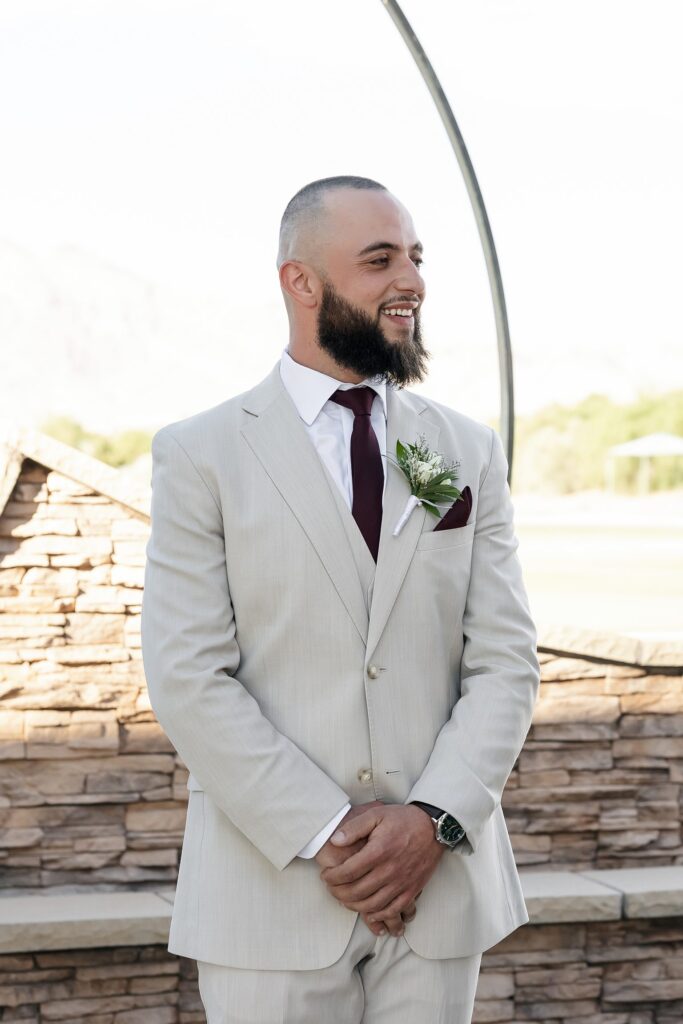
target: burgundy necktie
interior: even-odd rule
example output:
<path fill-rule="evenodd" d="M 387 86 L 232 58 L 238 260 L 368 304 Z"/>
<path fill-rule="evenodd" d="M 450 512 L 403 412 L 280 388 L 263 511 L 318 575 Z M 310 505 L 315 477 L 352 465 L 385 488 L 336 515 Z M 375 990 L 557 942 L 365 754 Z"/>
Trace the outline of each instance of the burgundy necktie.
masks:
<path fill-rule="evenodd" d="M 377 559 L 381 526 L 384 473 L 378 441 L 371 423 L 372 402 L 378 393 L 367 385 L 348 389 L 338 389 L 329 399 L 352 410 L 354 414 L 354 419 L 351 442 L 352 487 L 353 491 L 352 514 L 376 563 Z"/>

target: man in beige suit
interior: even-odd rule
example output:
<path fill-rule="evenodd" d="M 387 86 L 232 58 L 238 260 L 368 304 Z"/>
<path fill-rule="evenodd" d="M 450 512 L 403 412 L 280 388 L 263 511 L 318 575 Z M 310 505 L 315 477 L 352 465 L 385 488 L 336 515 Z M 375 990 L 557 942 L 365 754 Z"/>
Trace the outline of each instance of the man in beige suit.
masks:
<path fill-rule="evenodd" d="M 384 187 L 369 179 L 342 177 L 312 182 L 291 199 L 282 219 L 277 267 L 290 324 L 289 345 L 263 381 L 235 398 L 161 429 L 153 438 L 152 529 L 148 545 L 142 620 L 143 655 L 152 708 L 189 770 L 187 819 L 168 949 L 198 961 L 200 990 L 210 1024 L 385 1024 L 469 1024 L 482 952 L 529 920 L 500 802 L 502 791 L 528 730 L 539 683 L 535 633 L 518 563 L 505 455 L 494 430 L 404 387 L 424 379 L 429 354 L 421 341 L 420 314 L 425 295 L 421 246 L 408 211 Z M 460 498 L 441 505 L 438 518 L 418 503 L 396 531 L 412 489 L 396 461 L 397 443 L 424 445 L 456 466 Z"/>

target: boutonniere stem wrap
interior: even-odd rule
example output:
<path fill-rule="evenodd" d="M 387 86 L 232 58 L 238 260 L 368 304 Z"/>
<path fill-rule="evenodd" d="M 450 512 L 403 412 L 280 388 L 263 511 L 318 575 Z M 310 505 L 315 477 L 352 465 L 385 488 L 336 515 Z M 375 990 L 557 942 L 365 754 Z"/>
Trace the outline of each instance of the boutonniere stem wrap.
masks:
<path fill-rule="evenodd" d="M 429 450 L 424 435 L 420 435 L 417 442 L 404 444 L 397 438 L 396 451 L 396 460 L 390 459 L 406 476 L 411 492 L 403 512 L 393 531 L 393 536 L 397 536 L 407 521 L 414 508 L 424 504 L 428 511 L 440 519 L 439 506 L 444 505 L 448 506 L 461 497 L 461 491 L 453 485 L 460 462 L 447 462 L 443 455 Z"/>

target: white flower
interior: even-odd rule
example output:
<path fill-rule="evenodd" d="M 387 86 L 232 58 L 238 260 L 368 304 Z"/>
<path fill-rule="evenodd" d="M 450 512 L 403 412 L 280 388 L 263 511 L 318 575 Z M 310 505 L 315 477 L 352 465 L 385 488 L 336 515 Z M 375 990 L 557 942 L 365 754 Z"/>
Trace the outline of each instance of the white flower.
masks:
<path fill-rule="evenodd" d="M 460 491 L 452 485 L 452 480 L 456 480 L 458 463 L 447 463 L 442 454 L 428 451 L 423 434 L 415 444 L 403 445 L 399 439 L 396 446 L 397 456 L 396 464 L 407 477 L 411 491 L 404 510 L 393 532 L 394 536 L 398 535 L 414 508 L 424 503 L 428 506 L 430 512 L 440 517 L 438 510 L 439 504 L 451 504 L 453 500 L 460 497 Z M 451 476 L 439 479 L 442 473 L 449 471 Z"/>

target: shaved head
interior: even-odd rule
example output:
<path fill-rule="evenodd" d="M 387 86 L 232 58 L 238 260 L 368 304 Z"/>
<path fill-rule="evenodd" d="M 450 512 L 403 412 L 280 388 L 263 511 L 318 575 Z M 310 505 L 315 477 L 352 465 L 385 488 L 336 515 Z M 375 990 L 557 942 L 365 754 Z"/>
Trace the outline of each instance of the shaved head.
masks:
<path fill-rule="evenodd" d="M 344 189 L 388 191 L 383 185 L 369 178 L 343 175 L 316 180 L 303 187 L 290 200 L 283 214 L 280 227 L 277 261 L 278 269 L 286 260 L 296 260 L 312 264 L 317 269 L 321 269 L 320 243 L 325 236 L 326 196 L 334 190 Z"/>

